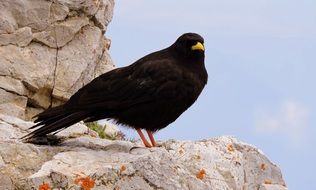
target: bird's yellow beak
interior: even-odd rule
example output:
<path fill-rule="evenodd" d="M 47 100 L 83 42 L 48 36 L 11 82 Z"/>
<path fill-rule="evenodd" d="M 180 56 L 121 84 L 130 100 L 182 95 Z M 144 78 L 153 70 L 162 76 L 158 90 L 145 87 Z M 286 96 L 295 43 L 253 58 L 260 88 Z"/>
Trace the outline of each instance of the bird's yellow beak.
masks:
<path fill-rule="evenodd" d="M 197 42 L 195 46 L 194 44 L 191 48 L 193 50 L 200 50 L 204 51 L 205 49 L 203 44 L 199 42 Z"/>

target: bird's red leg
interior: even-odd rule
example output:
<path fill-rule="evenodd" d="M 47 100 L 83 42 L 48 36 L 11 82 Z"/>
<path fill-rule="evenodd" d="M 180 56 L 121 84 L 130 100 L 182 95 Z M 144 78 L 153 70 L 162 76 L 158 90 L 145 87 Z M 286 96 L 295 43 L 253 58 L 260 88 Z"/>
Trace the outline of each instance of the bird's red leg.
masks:
<path fill-rule="evenodd" d="M 154 139 L 154 137 L 151 131 L 150 130 L 146 130 L 151 142 L 153 147 L 155 147 L 157 145 Z"/>
<path fill-rule="evenodd" d="M 142 141 L 145 146 L 150 148 L 151 147 L 153 146 L 151 145 L 150 144 L 146 139 L 144 135 L 141 130 L 142 129 L 136 129 Z"/>

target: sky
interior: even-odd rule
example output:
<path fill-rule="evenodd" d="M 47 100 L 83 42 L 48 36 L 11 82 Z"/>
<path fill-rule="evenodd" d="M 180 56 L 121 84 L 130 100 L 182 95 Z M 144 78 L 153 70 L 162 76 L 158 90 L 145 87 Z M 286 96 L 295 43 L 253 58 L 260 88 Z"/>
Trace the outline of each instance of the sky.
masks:
<path fill-rule="evenodd" d="M 315 138 L 316 132 L 316 85 L 316 0 L 241 0 L 237 1 L 229 0 L 184 0 L 180 1 L 168 0 L 139 0 L 127 1 L 117 0 L 114 9 L 114 17 L 108 28 L 106 36 L 112 40 L 110 53 L 115 65 L 119 67 L 128 65 L 147 54 L 169 46 L 182 34 L 188 32 L 198 33 L 204 37 L 206 50 L 206 65 L 209 76 L 208 84 L 195 104 L 191 107 L 173 123 L 156 134 L 155 138 L 159 140 L 175 139 L 184 140 L 197 140 L 226 135 L 234 136 L 242 141 L 253 144 L 262 150 L 272 162 L 276 163 L 281 169 L 289 189 L 316 189 L 316 162 Z M 138 138 L 135 131 L 121 128 L 130 137 Z"/>

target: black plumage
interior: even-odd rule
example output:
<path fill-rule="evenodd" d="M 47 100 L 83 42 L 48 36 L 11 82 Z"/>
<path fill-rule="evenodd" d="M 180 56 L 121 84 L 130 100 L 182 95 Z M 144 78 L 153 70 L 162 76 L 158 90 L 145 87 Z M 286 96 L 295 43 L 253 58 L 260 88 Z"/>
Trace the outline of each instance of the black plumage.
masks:
<path fill-rule="evenodd" d="M 200 94 L 207 82 L 207 74 L 204 63 L 204 40 L 200 35 L 193 33 L 186 33 L 179 37 L 174 44 L 167 48 L 150 54 L 140 59 L 127 67 L 118 68 L 103 74 L 96 78 L 80 89 L 63 105 L 48 109 L 36 116 L 36 125 L 31 128 L 38 128 L 24 137 L 27 139 L 44 136 L 50 133 L 57 132 L 70 126 L 82 120 L 87 121 L 94 121 L 107 118 L 111 118 L 122 124 L 138 129 L 138 133 L 142 129 L 146 129 L 151 140 L 153 140 L 151 133 L 161 129 L 165 127 L 174 121 L 188 108 L 194 103 Z M 150 146 L 145 142 L 145 146 Z M 155 146 L 154 142 L 151 143 Z"/>

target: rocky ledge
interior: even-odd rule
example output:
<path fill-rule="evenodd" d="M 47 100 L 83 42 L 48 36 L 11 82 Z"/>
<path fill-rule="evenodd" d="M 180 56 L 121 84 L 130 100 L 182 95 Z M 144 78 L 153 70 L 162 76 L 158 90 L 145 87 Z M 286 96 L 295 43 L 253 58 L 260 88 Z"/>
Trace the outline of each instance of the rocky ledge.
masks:
<path fill-rule="evenodd" d="M 34 124 L 11 116 L 0 115 L 0 189 L 19 189 L 23 190 L 34 189 L 82 189 L 86 190 L 93 189 L 114 189 L 118 190 L 139 189 L 149 190 L 154 189 L 160 189 L 223 190 L 227 189 L 238 190 L 283 190 L 287 189 L 279 168 L 274 164 L 259 150 L 253 146 L 239 141 L 235 138 L 226 136 L 197 141 L 186 141 L 170 140 L 160 143 L 161 147 L 146 149 L 142 144 L 116 140 L 112 141 L 101 139 L 84 125 L 80 123 L 68 128 L 59 135 L 64 137 L 62 142 L 58 145 L 51 146 L 45 145 L 36 145 L 22 142 L 19 138 L 28 132 L 28 128 Z"/>

